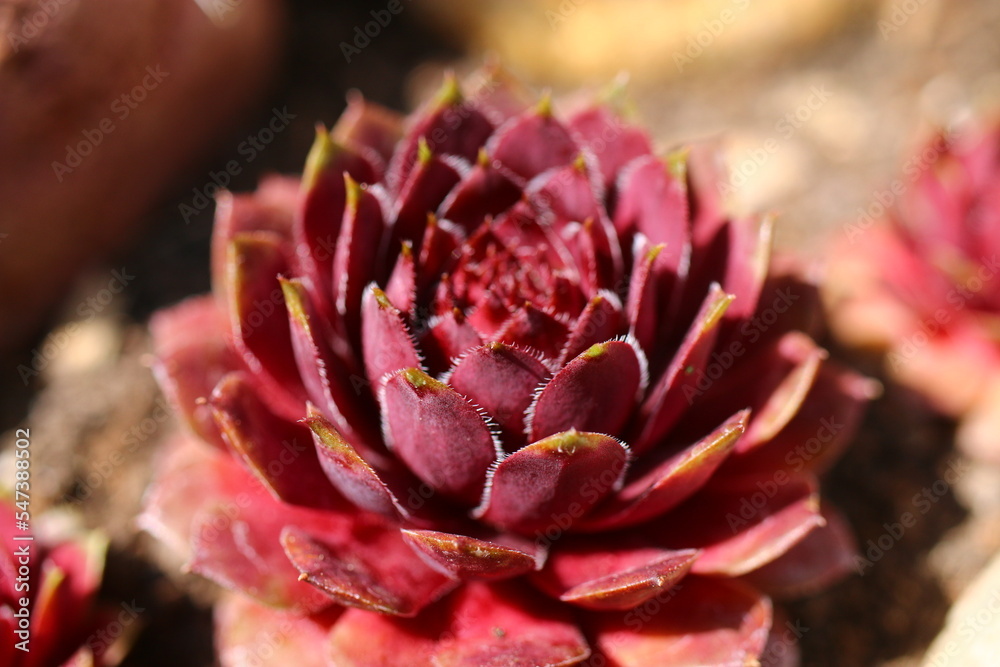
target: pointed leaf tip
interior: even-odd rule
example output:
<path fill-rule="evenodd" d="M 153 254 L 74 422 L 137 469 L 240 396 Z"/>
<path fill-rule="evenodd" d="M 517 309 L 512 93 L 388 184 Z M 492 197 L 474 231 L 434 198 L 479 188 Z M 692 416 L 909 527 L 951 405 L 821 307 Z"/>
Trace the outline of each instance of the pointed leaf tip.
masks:
<path fill-rule="evenodd" d="M 464 101 L 464 95 L 457 77 L 453 71 L 447 71 L 444 75 L 442 85 L 437 94 L 435 100 L 436 106 L 440 107 L 449 106 L 454 106 Z"/>
<path fill-rule="evenodd" d="M 687 174 L 687 165 L 690 152 L 690 147 L 683 147 L 668 153 L 664 158 L 664 162 L 669 174 L 680 183 L 686 182 Z"/>
<path fill-rule="evenodd" d="M 550 117 L 553 115 L 552 96 L 550 90 L 545 90 L 542 95 L 536 107 L 536 112 L 539 116 L 546 117 Z"/>
<path fill-rule="evenodd" d="M 346 193 L 346 209 L 350 211 L 356 211 L 360 199 L 362 187 L 349 173 L 345 172 L 344 177 Z"/>
<path fill-rule="evenodd" d="M 421 136 L 418 140 L 418 164 L 425 165 L 430 162 L 433 157 L 433 152 L 427 141 L 426 137 Z"/>
<path fill-rule="evenodd" d="M 306 190 L 311 189 L 327 166 L 339 150 L 339 145 L 333 141 L 328 131 L 322 123 L 317 123 L 315 130 L 315 138 L 307 156 L 302 178 L 302 188 Z"/>
<path fill-rule="evenodd" d="M 371 292 L 379 306 L 384 309 L 387 308 L 394 308 L 393 304 L 389 300 L 387 296 L 383 290 L 374 284 L 371 287 Z"/>
<path fill-rule="evenodd" d="M 309 329 L 309 317 L 303 300 L 302 289 L 301 285 L 289 280 L 282 276 L 278 277 L 287 308 L 290 314 L 296 321 L 300 325 L 305 329 Z"/>

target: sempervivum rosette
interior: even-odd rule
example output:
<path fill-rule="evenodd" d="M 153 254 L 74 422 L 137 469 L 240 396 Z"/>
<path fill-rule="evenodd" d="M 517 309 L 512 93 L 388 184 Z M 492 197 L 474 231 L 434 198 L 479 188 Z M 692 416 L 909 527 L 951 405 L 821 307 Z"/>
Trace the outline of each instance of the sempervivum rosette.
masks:
<path fill-rule="evenodd" d="M 24 506 L 16 507 L 9 498 L 0 501 L 0 538 L 3 546 L 0 561 L 0 664 L 12 667 L 83 667 L 106 664 L 102 657 L 109 647 L 107 636 L 95 632 L 106 615 L 97 608 L 96 597 L 103 575 L 106 540 L 95 532 L 80 538 L 61 529 L 33 533 L 18 529 L 17 519 L 25 519 Z M 55 528 L 51 515 L 44 515 L 24 526 Z"/>
<path fill-rule="evenodd" d="M 962 132 L 940 133 L 907 162 L 902 175 L 878 193 L 871 207 L 883 219 L 874 227 L 872 213 L 845 227 L 847 238 L 842 244 L 832 268 L 828 298 L 836 333 L 848 343 L 885 352 L 885 366 L 892 377 L 927 397 L 936 408 L 962 420 L 956 440 L 963 450 L 978 458 L 1000 461 L 1000 317 L 1000 124 L 991 128 L 969 128 Z"/>
<path fill-rule="evenodd" d="M 826 354 L 795 326 L 809 320 L 811 290 L 787 275 L 768 277 L 769 221 L 728 219 L 719 206 L 711 157 L 694 150 L 656 156 L 645 133 L 603 103 L 557 118 L 547 99 L 532 105 L 504 74 L 491 70 L 462 91 L 452 78 L 420 112 L 405 121 L 356 97 L 330 134 L 320 130 L 302 179 L 268 179 L 255 194 L 220 198 L 213 249 L 215 293 L 162 312 L 152 322 L 162 385 L 195 432 L 218 449 L 187 443 L 168 460 L 150 496 L 145 525 L 187 550 L 190 568 L 265 604 L 230 598 L 217 621 L 224 663 L 240 663 L 265 628 L 286 627 L 272 651 L 313 665 L 554 665 L 751 664 L 764 653 L 775 622 L 768 592 L 791 593 L 820 587 L 850 567 L 851 541 L 841 521 L 818 501 L 814 474 L 839 452 L 871 387 L 868 381 L 826 363 Z M 777 641 L 774 655 L 790 661 L 793 649 Z"/>

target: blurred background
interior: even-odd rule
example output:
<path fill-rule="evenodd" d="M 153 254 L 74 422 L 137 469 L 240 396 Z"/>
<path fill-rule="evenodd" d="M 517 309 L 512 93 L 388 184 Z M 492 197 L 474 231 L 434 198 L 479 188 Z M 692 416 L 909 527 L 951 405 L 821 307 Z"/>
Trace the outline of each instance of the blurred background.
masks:
<path fill-rule="evenodd" d="M 212 664 L 210 586 L 183 574 L 148 536 L 135 534 L 134 521 L 158 442 L 175 427 L 149 373 L 144 323 L 154 310 L 208 289 L 212 194 L 218 186 L 249 191 L 267 172 L 299 173 L 319 121 L 331 125 L 344 108 L 347 90 L 360 88 L 369 99 L 403 111 L 439 84 L 443 70 L 470 71 L 492 57 L 537 90 L 552 89 L 557 103 L 627 80 L 629 107 L 665 150 L 688 140 L 714 139 L 724 147 L 732 173 L 727 191 L 732 209 L 779 212 L 778 245 L 812 256 L 820 268 L 825 248 L 868 215 L 932 129 L 1000 114 L 1000 4 L 992 0 L 518 0 L 482 4 L 449 0 L 398 0 L 399 13 L 385 13 L 388 2 L 327 2 L 304 0 L 0 0 L 0 417 L 0 479 L 10 479 L 13 428 L 31 427 L 34 444 L 34 511 L 62 504 L 79 510 L 84 523 L 110 533 L 112 548 L 103 594 L 110 601 L 135 600 L 146 609 L 128 629 L 121 656 L 124 665 Z M 820 596 L 788 605 L 788 616 L 807 629 L 801 639 L 805 665 L 919 665 L 951 603 L 1000 545 L 1000 478 L 994 470 L 975 469 L 939 500 L 873 567 Z M 827 495 L 848 513 L 863 550 L 954 462 L 950 427 L 902 390 L 889 385 L 856 445 L 827 480 Z M 878 375 L 877 363 L 857 358 L 851 361 Z"/>

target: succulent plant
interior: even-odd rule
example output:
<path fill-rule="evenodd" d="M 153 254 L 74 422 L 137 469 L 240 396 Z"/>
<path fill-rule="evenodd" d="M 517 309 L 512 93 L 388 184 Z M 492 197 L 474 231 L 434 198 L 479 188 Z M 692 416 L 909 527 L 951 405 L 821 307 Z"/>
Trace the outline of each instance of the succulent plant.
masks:
<path fill-rule="evenodd" d="M 962 419 L 956 440 L 967 454 L 1000 462 L 1000 343 L 1000 154 L 1000 125 L 991 129 L 977 128 L 939 132 L 905 163 L 902 175 L 876 194 L 872 203 L 855 221 L 845 226 L 846 235 L 832 265 L 827 298 L 835 333 L 848 344 L 884 352 L 886 370 L 893 378 L 923 395 L 940 411 Z"/>
<path fill-rule="evenodd" d="M 853 541 L 838 513 L 818 501 L 816 474 L 840 454 L 872 389 L 871 382 L 830 363 L 805 331 L 814 323 L 815 290 L 785 270 L 769 271 L 770 218 L 729 218 L 716 195 L 719 176 L 711 150 L 692 147 L 657 156 L 645 131 L 627 121 L 615 94 L 559 117 L 547 96 L 536 103 L 502 70 L 487 69 L 462 86 L 450 76 L 437 95 L 407 120 L 354 96 L 330 133 L 320 127 L 302 178 L 269 177 L 253 195 L 219 195 L 213 246 L 213 293 L 160 312 L 151 322 L 160 383 L 195 435 L 172 447 L 148 496 L 143 525 L 188 555 L 188 567 L 247 597 L 227 599 L 217 616 L 218 641 L 224 665 L 275 654 L 313 665 L 538 665 L 794 664 L 794 635 L 775 620 L 770 594 L 793 594 L 822 587 L 852 567 Z"/>
<path fill-rule="evenodd" d="M 83 667 L 104 664 L 102 658 L 110 643 L 96 631 L 103 616 L 96 603 L 96 595 L 102 579 L 106 542 L 98 533 L 92 533 L 79 537 L 54 528 L 53 515 L 45 514 L 32 523 L 32 527 L 53 529 L 28 532 L 18 529 L 14 521 L 23 513 L 6 498 L 0 501 L 0 537 L 4 546 L 0 558 L 0 635 L 3 639 L 0 649 L 0 664 L 16 667 Z"/>

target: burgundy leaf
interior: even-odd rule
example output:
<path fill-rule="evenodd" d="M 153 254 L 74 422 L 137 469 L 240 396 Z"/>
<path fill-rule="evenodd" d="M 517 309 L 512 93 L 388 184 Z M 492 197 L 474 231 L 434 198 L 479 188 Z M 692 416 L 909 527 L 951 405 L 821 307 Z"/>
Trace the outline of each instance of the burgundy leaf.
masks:
<path fill-rule="evenodd" d="M 401 518 L 422 524 L 428 511 L 434 509 L 433 490 L 419 482 L 395 461 L 389 461 L 377 471 L 322 415 L 312 407 L 304 423 L 311 429 L 321 468 L 334 486 L 348 499 L 360 508 L 392 518 Z"/>
<path fill-rule="evenodd" d="M 338 238 L 333 267 L 333 293 L 338 313 L 344 318 L 349 332 L 357 332 L 359 325 L 358 312 L 366 285 L 377 277 L 376 262 L 384 231 L 385 220 L 383 206 L 378 197 L 369 189 L 364 188 L 345 174 L 346 200 L 343 220 Z M 351 338 L 352 343 L 357 344 L 358 340 Z"/>
<path fill-rule="evenodd" d="M 513 174 L 526 181 L 548 169 L 568 164 L 579 154 L 579 148 L 564 125 L 552 115 L 549 101 L 544 100 L 537 109 L 529 110 L 506 124 L 490 140 L 486 150 Z"/>
<path fill-rule="evenodd" d="M 577 138 L 580 144 L 588 149 L 597 159 L 605 187 L 611 187 L 622 168 L 634 159 L 652 153 L 652 147 L 649 137 L 645 131 L 627 123 L 617 111 L 604 104 L 597 104 L 573 115 L 569 122 L 569 129 Z"/>
<path fill-rule="evenodd" d="M 773 561 L 746 575 L 745 579 L 761 590 L 771 595 L 786 598 L 812 594 L 829 586 L 849 573 L 856 571 L 857 560 L 857 546 L 844 518 L 833 508 L 824 505 L 821 509 L 825 523 L 812 529 L 804 539 Z"/>
<path fill-rule="evenodd" d="M 451 190 L 462 179 L 462 172 L 469 170 L 467 166 L 431 153 L 431 148 L 421 139 L 417 162 L 398 196 L 396 216 L 393 224 L 389 250 L 392 254 L 396 254 L 396 247 L 405 240 L 411 242 L 416 250 L 420 250 L 428 216 L 433 215 Z"/>
<path fill-rule="evenodd" d="M 362 323 L 363 355 L 368 382 L 375 392 L 380 389 L 387 375 L 400 369 L 421 366 L 421 359 L 402 315 L 389 301 L 384 292 L 374 285 L 370 285 L 364 296 L 362 306 Z"/>
<path fill-rule="evenodd" d="M 351 148 L 332 139 L 322 125 L 317 125 L 314 143 L 307 158 L 302 180 L 300 198 L 294 226 L 294 237 L 297 248 L 306 248 L 311 251 L 296 255 L 302 269 L 326 300 L 331 299 L 332 273 L 335 249 L 346 203 L 345 173 L 359 183 L 372 183 L 377 181 L 379 175 L 369 160 Z"/>
<path fill-rule="evenodd" d="M 324 321 L 311 296 L 313 292 L 302 279 L 280 279 L 288 314 L 293 349 L 301 378 L 311 401 L 321 406 L 347 438 L 370 455 L 384 461 L 384 452 L 380 451 L 377 425 L 372 423 L 375 405 L 369 392 L 362 392 L 357 374 L 328 343 L 330 336 L 324 329 Z"/>
<path fill-rule="evenodd" d="M 621 300 L 612 292 L 603 291 L 592 297 L 572 327 L 566 344 L 559 358 L 558 365 L 561 366 L 593 345 L 611 340 L 620 333 L 623 321 Z"/>
<path fill-rule="evenodd" d="M 292 504 L 314 507 L 337 507 L 341 502 L 326 479 L 321 473 L 308 431 L 300 426 L 282 419 L 272 413 L 256 394 L 247 376 L 243 373 L 231 373 L 223 378 L 213 392 L 210 401 L 214 416 L 226 441 L 246 466 L 276 498 Z"/>
<path fill-rule="evenodd" d="M 499 446 L 487 424 L 474 406 L 451 388 L 416 368 L 409 368 L 390 375 L 382 390 L 381 403 L 386 442 L 417 476 L 445 495 L 473 505 L 480 498 L 489 467 L 499 456 Z"/>
<path fill-rule="evenodd" d="M 240 361 L 228 344 L 227 325 L 212 296 L 193 298 L 155 314 L 149 323 L 156 360 L 154 371 L 161 388 L 174 409 L 178 411 L 190 429 L 201 438 L 220 447 L 226 447 L 206 400 L 221 377 L 239 367 Z"/>
<path fill-rule="evenodd" d="M 595 617 L 589 626 L 596 639 L 596 647 L 615 667 L 646 667 L 653 665 L 753 665 L 765 649 L 772 623 L 772 609 L 770 601 L 750 589 L 735 582 L 701 577 L 687 577 L 666 595 L 659 597 L 641 608 L 624 613 L 608 613 Z"/>
<path fill-rule="evenodd" d="M 577 665 L 591 655 L 586 640 L 569 615 L 553 603 L 520 588 L 502 583 L 487 584 L 474 582 L 466 585 L 449 597 L 425 610 L 417 619 L 405 619 L 353 609 L 346 611 L 331 633 L 332 661 L 345 667 L 411 667 L 415 665 L 438 665 L 445 667 L 517 665 Z"/>
<path fill-rule="evenodd" d="M 660 456 L 650 461 L 648 456 L 633 468 L 625 486 L 592 514 L 584 519 L 580 528 L 589 531 L 614 529 L 637 524 L 668 512 L 702 487 L 729 455 L 744 432 L 748 415 L 746 411 L 735 415 L 714 431 L 699 441 L 673 455 Z"/>
<path fill-rule="evenodd" d="M 495 341 L 525 347 L 539 351 L 548 358 L 556 358 L 565 343 L 569 328 L 563 321 L 549 313 L 539 309 L 530 303 L 526 303 L 517 309 L 493 337 Z"/>
<path fill-rule="evenodd" d="M 724 293 L 718 285 L 713 285 L 680 346 L 666 370 L 649 392 L 642 406 L 641 413 L 644 423 L 634 446 L 638 453 L 643 453 L 655 445 L 677 421 L 698 394 L 695 385 L 697 379 L 704 371 L 717 336 L 721 319 L 732 301 L 732 296 Z"/>
<path fill-rule="evenodd" d="M 269 232 L 238 233 L 232 240 L 227 257 L 227 281 L 231 336 L 237 350 L 241 355 L 246 366 L 263 389 L 263 395 L 273 409 L 285 418 L 296 419 L 302 416 L 305 391 L 297 371 L 283 294 L 277 277 L 289 269 L 288 260 L 281 239 Z"/>
<path fill-rule="evenodd" d="M 701 548 L 703 552 L 693 568 L 695 573 L 723 576 L 740 576 L 757 569 L 779 557 L 801 541 L 815 528 L 824 524 L 820 511 L 818 498 L 813 481 L 779 476 L 774 479 L 764 478 L 753 492 L 710 492 L 706 490 L 696 495 L 657 522 L 653 528 L 666 548 Z"/>
<path fill-rule="evenodd" d="M 434 154 L 453 155 L 472 161 L 493 131 L 493 126 L 480 110 L 465 99 L 455 76 L 449 76 L 436 97 L 421 110 L 401 141 L 396 146 L 386 180 L 392 191 L 398 191 L 407 180 L 418 158 L 420 140 L 424 141 Z"/>
<path fill-rule="evenodd" d="M 255 194 L 235 195 L 223 190 L 216 197 L 216 211 L 211 243 L 212 269 L 212 288 L 222 307 L 227 305 L 228 260 L 229 247 L 237 234 L 270 231 L 282 246 L 292 241 L 294 217 L 298 202 L 299 184 L 297 179 L 281 177 L 270 177 L 263 180 Z"/>
<path fill-rule="evenodd" d="M 450 193 L 441 204 L 438 213 L 440 217 L 453 221 L 468 232 L 475 230 L 488 218 L 500 214 L 514 204 L 521 197 L 521 189 L 497 169 L 499 164 L 489 158 L 483 149 L 479 154 L 475 164 Z"/>
<path fill-rule="evenodd" d="M 449 373 L 447 381 L 454 389 L 480 407 L 498 424 L 502 441 L 507 451 L 513 451 L 525 444 L 524 423 L 525 414 L 532 402 L 534 390 L 549 376 L 549 371 L 543 363 L 530 354 L 512 346 L 501 343 L 491 343 L 471 350 L 459 359 Z"/>
<path fill-rule="evenodd" d="M 535 440 L 572 428 L 612 434 L 620 432 L 637 405 L 637 399 L 646 382 L 645 357 L 632 342 L 615 340 L 593 345 L 570 362 L 545 385 L 538 395 L 531 409 L 530 427 L 530 439 Z"/>
<path fill-rule="evenodd" d="M 368 101 L 359 92 L 351 91 L 347 97 L 347 107 L 331 131 L 331 135 L 334 139 L 354 146 L 368 148 L 381 158 L 384 163 L 388 162 L 403 134 L 403 118 L 395 112 Z"/>
<path fill-rule="evenodd" d="M 536 557 L 524 551 L 485 540 L 466 536 L 427 530 L 402 529 L 403 538 L 429 566 L 447 576 L 464 581 L 475 579 L 497 579 L 514 577 L 536 568 Z"/>
<path fill-rule="evenodd" d="M 412 558 L 412 554 L 398 532 L 374 523 L 358 522 L 346 539 L 329 540 L 292 525 L 286 526 L 281 534 L 281 543 L 290 561 L 301 574 L 298 579 L 316 587 L 341 605 L 388 614 L 407 617 L 416 615 L 423 607 L 439 598 L 454 587 L 454 582 Z"/>
<path fill-rule="evenodd" d="M 561 533 L 569 529 L 594 506 L 620 484 L 629 460 L 627 448 L 615 439 L 601 434 L 574 431 L 557 434 L 530 444 L 499 462 L 493 472 L 482 503 L 476 511 L 476 516 L 503 530 L 510 530 L 523 534 L 547 534 L 551 531 Z"/>
<path fill-rule="evenodd" d="M 572 604 L 594 610 L 625 610 L 638 607 L 649 600 L 667 593 L 687 574 L 699 553 L 695 550 L 665 550 L 657 548 L 615 544 L 611 546 L 576 540 L 572 545 L 562 544 L 551 554 L 544 569 L 532 578 L 548 594 Z"/>

